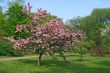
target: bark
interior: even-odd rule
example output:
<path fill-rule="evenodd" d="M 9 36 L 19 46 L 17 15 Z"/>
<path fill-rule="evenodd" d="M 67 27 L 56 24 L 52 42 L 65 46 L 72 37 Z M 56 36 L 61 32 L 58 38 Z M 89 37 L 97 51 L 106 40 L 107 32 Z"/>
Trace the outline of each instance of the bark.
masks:
<path fill-rule="evenodd" d="M 53 52 L 49 51 L 48 51 L 50 55 L 51 56 L 52 56 L 54 60 L 57 60 L 56 56 Z"/>
<path fill-rule="evenodd" d="M 63 52 L 60 52 L 61 58 L 62 56 L 65 63 L 69 63 L 66 59 L 66 57 Z"/>
<path fill-rule="evenodd" d="M 42 51 L 39 55 L 38 62 L 39 67 L 41 64 L 41 59 L 43 54 Z"/>

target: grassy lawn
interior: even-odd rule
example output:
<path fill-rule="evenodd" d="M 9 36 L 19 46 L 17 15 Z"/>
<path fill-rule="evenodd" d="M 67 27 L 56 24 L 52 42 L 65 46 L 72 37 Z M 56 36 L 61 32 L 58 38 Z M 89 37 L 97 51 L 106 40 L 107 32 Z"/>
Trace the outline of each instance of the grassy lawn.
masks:
<path fill-rule="evenodd" d="M 84 57 L 84 61 L 80 62 L 79 60 L 78 62 L 79 56 L 75 55 L 77 56 L 68 56 L 67 58 L 69 62 L 70 60 L 71 64 L 64 64 L 64 63 L 61 57 L 58 57 L 58 61 L 54 61 L 51 57 L 48 57 L 44 56 L 42 61 L 42 65 L 40 66 L 37 65 L 37 58 L 24 59 L 13 61 L 0 61 L 0 73 L 110 73 L 110 57 L 94 57 L 86 56 Z"/>

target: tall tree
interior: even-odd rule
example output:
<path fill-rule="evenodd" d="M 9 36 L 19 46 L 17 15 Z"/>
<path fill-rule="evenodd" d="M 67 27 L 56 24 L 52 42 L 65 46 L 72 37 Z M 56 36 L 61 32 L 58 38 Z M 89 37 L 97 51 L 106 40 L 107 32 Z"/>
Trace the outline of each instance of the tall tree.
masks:
<path fill-rule="evenodd" d="M 96 47 L 100 50 L 102 48 L 103 48 L 102 42 L 103 43 L 102 41 L 103 37 L 101 34 L 102 31 L 99 29 L 103 29 L 107 26 L 105 25 L 110 25 L 110 9 L 109 8 L 107 9 L 94 9 L 90 16 L 85 17 L 81 20 L 80 24 L 81 24 L 80 28 L 84 30 L 85 31 L 86 31 L 87 36 L 89 40 L 93 40 L 95 43 Z M 99 52 L 100 54 L 100 51 Z"/>
<path fill-rule="evenodd" d="M 2 29 L 3 29 L 5 33 L 5 35 L 10 36 L 16 34 L 15 32 L 16 26 L 22 23 L 22 24 L 25 23 L 29 23 L 29 20 L 26 15 L 21 12 L 21 11 L 23 7 L 23 5 L 19 3 L 15 2 L 10 2 L 9 4 L 9 8 L 7 12 L 6 13 L 6 22 Z M 6 29 L 4 29 L 4 28 L 5 28 Z"/>
<path fill-rule="evenodd" d="M 2 7 L 0 7 L 0 36 L 3 35 L 2 27 L 5 23 L 5 15 L 3 14 Z"/>

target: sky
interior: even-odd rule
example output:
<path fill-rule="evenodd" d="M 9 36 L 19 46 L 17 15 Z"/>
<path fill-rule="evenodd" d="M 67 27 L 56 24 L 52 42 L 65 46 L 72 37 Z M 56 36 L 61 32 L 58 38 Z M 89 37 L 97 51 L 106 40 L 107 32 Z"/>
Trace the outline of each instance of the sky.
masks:
<path fill-rule="evenodd" d="M 95 8 L 110 8 L 110 0 L 25 0 L 26 3 L 24 4 L 30 3 L 32 6 L 32 12 L 36 12 L 37 10 L 37 8 L 42 8 L 48 10 L 48 12 L 49 12 L 53 15 L 55 15 L 59 17 L 59 18 L 63 18 L 64 21 L 68 20 L 66 19 L 71 19 L 71 18 L 79 16 L 83 17 L 91 14 L 92 10 Z M 4 2 L 4 0 L 0 3 L 0 7 L 1 6 L 5 9 L 3 10 L 7 10 L 7 1 L 9 0 L 5 0 Z"/>

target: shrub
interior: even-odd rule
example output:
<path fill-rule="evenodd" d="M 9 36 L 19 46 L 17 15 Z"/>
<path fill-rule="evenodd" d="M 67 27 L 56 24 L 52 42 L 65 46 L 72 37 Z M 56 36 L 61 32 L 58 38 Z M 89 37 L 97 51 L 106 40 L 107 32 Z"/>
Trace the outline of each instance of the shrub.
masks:
<path fill-rule="evenodd" d="M 1 41 L 0 46 L 0 56 L 22 56 L 22 54 L 23 56 L 22 51 L 18 51 L 14 49 L 13 48 L 11 43 L 6 40 L 5 40 L 2 38 L 0 38 L 0 43 Z"/>

